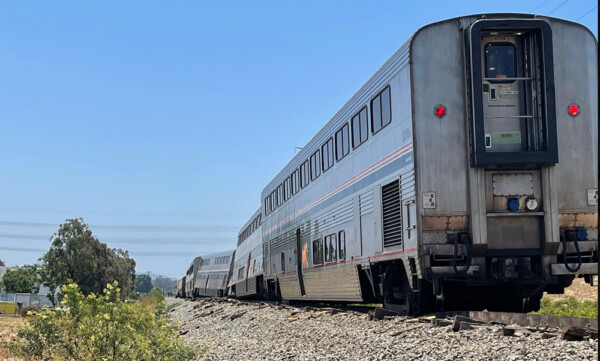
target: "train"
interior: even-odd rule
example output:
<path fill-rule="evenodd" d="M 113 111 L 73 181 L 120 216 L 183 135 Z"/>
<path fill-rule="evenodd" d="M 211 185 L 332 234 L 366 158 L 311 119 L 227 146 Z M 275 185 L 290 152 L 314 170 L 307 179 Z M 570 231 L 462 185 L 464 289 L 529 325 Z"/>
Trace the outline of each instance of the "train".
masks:
<path fill-rule="evenodd" d="M 577 275 L 591 283 L 598 272 L 598 108 L 597 39 L 581 24 L 545 16 L 525 14 L 481 14 L 448 19 L 422 27 L 376 72 L 262 190 L 260 207 L 240 231 L 227 278 L 218 293 L 232 297 L 262 297 L 289 302 L 304 301 L 349 303 L 376 302 L 400 314 L 416 314 L 439 310 L 488 310 L 526 312 L 539 309 L 543 292 L 562 293 Z M 184 294 L 199 287 L 184 282 Z M 193 261 L 190 276 L 197 269 Z"/>

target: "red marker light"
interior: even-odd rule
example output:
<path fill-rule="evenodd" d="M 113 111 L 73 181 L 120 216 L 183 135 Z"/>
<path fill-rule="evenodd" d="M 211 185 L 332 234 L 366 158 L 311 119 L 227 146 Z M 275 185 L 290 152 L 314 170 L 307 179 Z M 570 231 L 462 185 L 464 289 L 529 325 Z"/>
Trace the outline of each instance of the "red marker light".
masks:
<path fill-rule="evenodd" d="M 568 107 L 568 112 L 571 117 L 575 117 L 575 116 L 579 115 L 580 111 L 579 106 L 575 104 L 573 104 Z"/>
<path fill-rule="evenodd" d="M 443 118 L 445 115 L 446 117 L 446 107 L 443 105 L 439 105 L 434 108 L 434 114 L 439 118 Z"/>

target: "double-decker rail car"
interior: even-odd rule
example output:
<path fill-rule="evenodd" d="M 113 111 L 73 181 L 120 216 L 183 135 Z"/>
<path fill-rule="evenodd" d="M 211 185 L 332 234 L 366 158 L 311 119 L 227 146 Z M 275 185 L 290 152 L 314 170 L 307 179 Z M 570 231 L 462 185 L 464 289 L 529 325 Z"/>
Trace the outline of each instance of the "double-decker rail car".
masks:
<path fill-rule="evenodd" d="M 238 235 L 238 242 L 232 267 L 232 274 L 228 283 L 229 294 L 238 297 L 252 297 L 261 296 L 263 292 L 263 248 L 261 222 L 262 222 L 262 210 L 259 208 L 242 228 Z"/>
<path fill-rule="evenodd" d="M 234 250 L 230 250 L 202 256 L 202 260 L 199 262 L 193 287 L 193 293 L 194 297 L 203 296 L 224 296 L 226 292 L 230 270 L 234 255 Z"/>
<path fill-rule="evenodd" d="M 578 24 L 550 17 L 520 14 L 490 14 L 460 17 L 428 25 L 418 30 L 363 86 L 264 189 L 261 195 L 265 290 L 285 300 L 317 300 L 351 302 L 381 300 L 386 307 L 407 314 L 437 309 L 480 309 L 522 311 L 537 308 L 543 291 L 560 292 L 578 275 L 596 275 L 598 257 L 597 42 L 590 30 Z"/>
<path fill-rule="evenodd" d="M 194 287 L 196 280 L 198 268 L 203 259 L 200 255 L 192 261 L 186 272 L 186 276 L 184 276 L 184 280 L 183 291 L 184 297 L 189 298 L 193 298 L 197 296 L 194 292 Z"/>
<path fill-rule="evenodd" d="M 186 277 L 185 276 L 183 277 L 177 281 L 177 287 L 176 298 L 184 298 L 186 297 L 185 290 L 185 281 Z"/>

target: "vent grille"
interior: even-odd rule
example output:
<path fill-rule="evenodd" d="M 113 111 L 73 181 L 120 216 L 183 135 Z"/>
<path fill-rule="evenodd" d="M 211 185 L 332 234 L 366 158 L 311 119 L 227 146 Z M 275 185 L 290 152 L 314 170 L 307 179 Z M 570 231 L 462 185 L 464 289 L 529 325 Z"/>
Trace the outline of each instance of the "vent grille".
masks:
<path fill-rule="evenodd" d="M 385 247 L 400 245 L 402 242 L 402 221 L 400 195 L 399 180 L 397 180 L 382 187 L 382 202 L 383 224 L 383 242 Z"/>

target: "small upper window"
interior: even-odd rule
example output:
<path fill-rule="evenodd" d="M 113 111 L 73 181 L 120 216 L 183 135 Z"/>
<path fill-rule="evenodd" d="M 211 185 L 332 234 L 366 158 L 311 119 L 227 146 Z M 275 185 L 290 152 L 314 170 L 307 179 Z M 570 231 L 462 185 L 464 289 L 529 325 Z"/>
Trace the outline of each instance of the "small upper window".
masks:
<path fill-rule="evenodd" d="M 271 201 L 271 207 L 270 209 L 272 213 L 277 207 L 277 191 L 275 190 L 271 193 L 270 197 Z"/>
<path fill-rule="evenodd" d="M 300 187 L 303 188 L 307 186 L 309 184 L 310 178 L 309 162 L 307 159 L 300 167 Z"/>
<path fill-rule="evenodd" d="M 515 46 L 511 43 L 499 43 L 489 43 L 484 47 L 485 57 L 485 77 L 498 79 L 499 80 L 493 82 L 501 82 L 503 78 L 512 78 L 516 77 L 516 53 Z"/>
<path fill-rule="evenodd" d="M 390 91 L 390 87 L 388 86 L 375 97 L 371 102 L 371 126 L 373 134 L 377 133 L 380 130 L 386 126 L 391 122 L 391 106 Z"/>
<path fill-rule="evenodd" d="M 333 138 L 330 137 L 328 141 L 322 146 L 322 169 L 324 173 L 326 171 L 333 166 L 334 162 L 334 155 Z"/>
<path fill-rule="evenodd" d="M 368 128 L 367 113 L 367 109 L 365 106 L 361 111 L 354 116 L 351 121 L 352 129 L 353 148 L 357 147 L 366 141 L 368 137 Z"/>
<path fill-rule="evenodd" d="M 279 206 L 284 203 L 283 202 L 284 198 L 283 197 L 283 186 L 281 183 L 277 188 L 277 206 Z"/>
<path fill-rule="evenodd" d="M 320 152 L 318 149 L 310 158 L 310 177 L 311 181 L 316 179 L 316 178 L 320 176 L 321 168 L 320 156 Z"/>
<path fill-rule="evenodd" d="M 337 131 L 335 135 L 336 141 L 336 160 L 338 161 L 345 157 L 349 152 L 349 127 L 347 122 L 341 129 Z"/>
<path fill-rule="evenodd" d="M 293 195 L 297 193 L 299 189 L 299 169 L 297 169 L 292 173 L 291 178 L 291 194 Z"/>
<path fill-rule="evenodd" d="M 284 191 L 283 190 L 284 196 L 284 201 L 287 201 L 291 196 L 291 178 L 289 177 L 284 181 L 283 185 Z"/>

